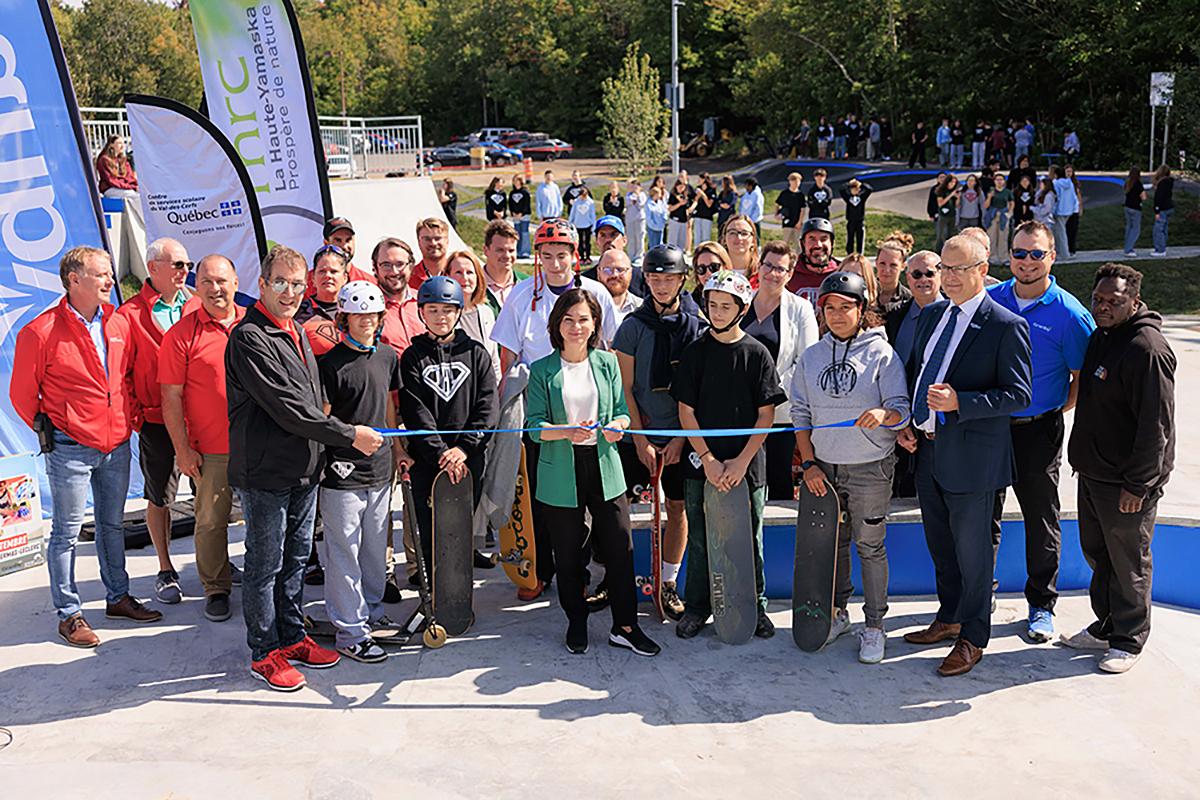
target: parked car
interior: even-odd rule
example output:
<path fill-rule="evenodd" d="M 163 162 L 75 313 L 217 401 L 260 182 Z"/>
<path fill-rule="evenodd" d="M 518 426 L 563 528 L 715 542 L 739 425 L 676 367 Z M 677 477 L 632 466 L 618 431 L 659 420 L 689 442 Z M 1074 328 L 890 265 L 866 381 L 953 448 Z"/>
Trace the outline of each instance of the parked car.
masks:
<path fill-rule="evenodd" d="M 434 147 L 427 151 L 425 156 L 426 164 L 434 168 L 446 166 L 471 166 L 471 159 L 469 149 L 459 146 Z"/>
<path fill-rule="evenodd" d="M 522 150 L 516 148 L 504 146 L 498 142 L 481 142 L 478 146 L 486 148 L 488 152 L 488 158 L 490 163 L 507 165 L 519 163 L 523 160 L 524 156 Z"/>
<path fill-rule="evenodd" d="M 536 160 L 553 160 L 557 158 L 570 155 L 573 151 L 573 146 L 569 143 L 559 139 L 545 139 L 537 141 L 532 141 L 522 145 L 522 152 L 527 156 Z"/>
<path fill-rule="evenodd" d="M 523 147 L 524 143 L 549 139 L 549 135 L 543 132 L 530 132 L 518 131 L 501 140 L 504 145 L 510 147 Z"/>
<path fill-rule="evenodd" d="M 472 141 L 483 142 L 494 141 L 498 141 L 505 135 L 513 133 L 514 129 L 510 127 L 486 127 L 471 133 L 468 138 Z"/>

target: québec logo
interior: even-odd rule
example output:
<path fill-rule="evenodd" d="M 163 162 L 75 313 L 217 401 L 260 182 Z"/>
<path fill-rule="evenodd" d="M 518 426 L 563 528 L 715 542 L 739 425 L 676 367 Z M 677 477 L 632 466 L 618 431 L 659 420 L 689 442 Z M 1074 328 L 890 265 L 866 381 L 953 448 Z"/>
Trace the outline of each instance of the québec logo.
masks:
<path fill-rule="evenodd" d="M 219 204 L 221 216 L 231 216 L 240 215 L 243 213 L 241 200 L 234 200 L 230 201 L 223 201 Z"/>

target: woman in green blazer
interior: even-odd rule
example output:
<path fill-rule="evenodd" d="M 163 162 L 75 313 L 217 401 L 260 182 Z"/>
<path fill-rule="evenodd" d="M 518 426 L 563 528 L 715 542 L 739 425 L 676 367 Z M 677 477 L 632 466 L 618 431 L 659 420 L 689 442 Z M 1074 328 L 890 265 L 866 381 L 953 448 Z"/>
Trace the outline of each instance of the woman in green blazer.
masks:
<path fill-rule="evenodd" d="M 556 352 L 532 364 L 527 392 L 527 424 L 532 438 L 540 444 L 535 497 L 547 507 L 543 517 L 548 526 L 559 580 L 559 599 L 568 619 L 566 647 L 573 654 L 586 653 L 588 610 L 584 601 L 583 556 L 587 544 L 586 509 L 592 516 L 592 534 L 605 564 L 613 624 L 609 637 L 610 645 L 629 649 L 640 655 L 653 656 L 661 650 L 637 626 L 637 597 L 633 568 L 629 510 L 623 473 L 616 445 L 630 423 L 616 356 L 595 348 L 601 327 L 601 310 L 595 299 L 584 289 L 572 288 L 559 297 L 549 316 L 548 333 Z"/>

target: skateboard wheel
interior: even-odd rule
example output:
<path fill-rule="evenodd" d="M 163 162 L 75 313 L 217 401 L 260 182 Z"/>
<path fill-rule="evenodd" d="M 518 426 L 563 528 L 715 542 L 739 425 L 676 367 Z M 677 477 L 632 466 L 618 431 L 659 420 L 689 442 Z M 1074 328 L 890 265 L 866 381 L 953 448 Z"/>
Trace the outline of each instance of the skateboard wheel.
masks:
<path fill-rule="evenodd" d="M 651 596 L 654 592 L 653 584 L 647 581 L 642 586 L 642 593 L 647 596 Z"/>
<path fill-rule="evenodd" d="M 437 649 L 443 646 L 447 640 L 447 635 L 445 630 L 442 626 L 434 624 L 427 627 L 423 634 L 423 641 L 426 646 L 432 649 Z"/>
<path fill-rule="evenodd" d="M 521 560 L 519 565 L 520 571 L 528 573 L 532 568 L 532 563 L 528 560 Z"/>
<path fill-rule="evenodd" d="M 493 566 L 499 563 L 500 558 L 498 553 L 492 553 L 489 557 L 490 562 Z"/>

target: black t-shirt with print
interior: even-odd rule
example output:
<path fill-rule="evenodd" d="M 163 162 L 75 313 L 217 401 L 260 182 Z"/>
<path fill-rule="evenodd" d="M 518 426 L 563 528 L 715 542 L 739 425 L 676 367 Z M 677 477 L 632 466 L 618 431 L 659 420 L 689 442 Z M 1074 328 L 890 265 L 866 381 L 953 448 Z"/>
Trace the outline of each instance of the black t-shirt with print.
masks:
<path fill-rule="evenodd" d="M 784 227 L 794 227 L 807 203 L 805 196 L 802 190 L 793 191 L 788 187 L 779 192 L 776 203 L 782 214 L 782 223 Z"/>
<path fill-rule="evenodd" d="M 778 405 L 786 399 L 770 351 L 761 343 L 747 334 L 732 344 L 720 343 L 709 333 L 684 348 L 672 383 L 671 394 L 676 400 L 693 408 L 698 423 L 701 429 L 750 428 L 756 425 L 760 407 Z M 706 444 L 717 459 L 723 461 L 736 457 L 746 445 L 749 436 L 707 437 Z M 746 478 L 751 488 L 765 485 L 765 455 L 760 446 L 748 468 Z M 703 480 L 703 470 L 692 457 L 689 443 L 682 462 L 689 477 Z"/>
<path fill-rule="evenodd" d="M 951 145 L 963 145 L 965 142 L 965 132 L 960 124 L 951 126 Z"/>
<path fill-rule="evenodd" d="M 500 188 L 495 191 L 486 193 L 486 216 L 489 221 L 496 219 L 505 217 L 508 205 L 506 193 Z"/>
<path fill-rule="evenodd" d="M 369 353 L 357 350 L 343 342 L 336 345 L 318 361 L 319 371 L 331 409 L 330 415 L 351 425 L 365 425 L 376 428 L 388 428 L 387 409 L 391 402 L 391 393 L 401 390 L 399 359 L 392 347 L 382 346 Z M 369 457 L 352 447 L 327 447 L 327 461 L 321 486 L 332 489 L 353 489 L 376 488 L 391 482 L 391 448 L 385 445 Z"/>
<path fill-rule="evenodd" d="M 693 217 L 699 219 L 711 220 L 716 216 L 718 209 L 718 190 L 716 186 L 710 183 L 706 184 L 702 183 L 696 191 L 696 202 Z M 704 200 L 699 198 L 701 190 L 710 202 L 707 205 Z"/>
<path fill-rule="evenodd" d="M 696 195 L 695 188 L 688 184 L 683 192 L 676 188 L 672 188 L 669 196 L 668 207 L 669 208 L 684 199 L 687 199 L 680 207 L 669 212 L 669 218 L 676 221 L 686 223 L 690 217 L 689 214 L 689 207 L 694 200 Z"/>
<path fill-rule="evenodd" d="M 808 189 L 807 200 L 810 218 L 816 217 L 829 219 L 829 207 L 835 197 L 832 188 L 827 184 L 819 187 L 815 184 Z"/>
<path fill-rule="evenodd" d="M 523 189 L 513 189 L 508 196 L 508 209 L 511 214 L 521 214 L 525 216 L 529 216 L 531 212 L 531 200 L 529 192 Z"/>
<path fill-rule="evenodd" d="M 977 143 L 982 142 L 986 142 L 990 135 L 991 131 L 990 126 L 982 125 L 974 128 L 972 134 L 972 142 Z"/>

